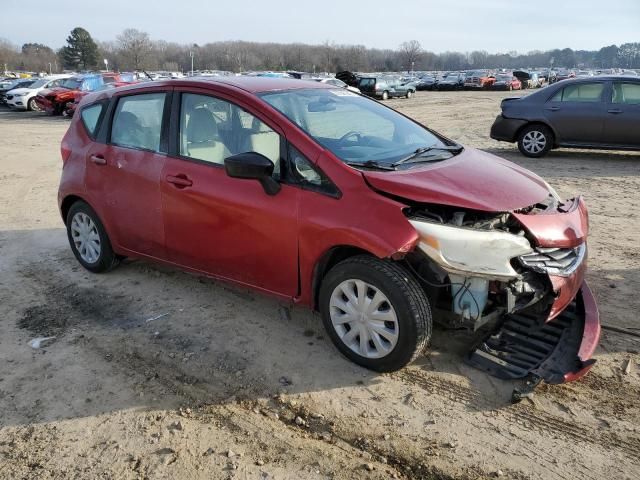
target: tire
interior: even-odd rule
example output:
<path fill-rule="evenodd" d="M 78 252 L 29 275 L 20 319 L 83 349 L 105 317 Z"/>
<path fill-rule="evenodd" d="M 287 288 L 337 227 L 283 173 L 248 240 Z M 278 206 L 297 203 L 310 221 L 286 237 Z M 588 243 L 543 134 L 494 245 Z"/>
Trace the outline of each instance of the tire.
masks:
<path fill-rule="evenodd" d="M 524 127 L 518 136 L 518 148 L 523 155 L 530 158 L 539 158 L 544 156 L 553 148 L 554 138 L 553 134 L 549 128 L 540 124 L 535 124 Z"/>
<path fill-rule="evenodd" d="M 388 100 L 389 96 L 388 92 L 386 91 L 384 91 L 382 95 L 382 100 Z"/>
<path fill-rule="evenodd" d="M 113 269 L 119 264 L 120 258 L 114 253 L 106 231 L 96 212 L 86 203 L 82 201 L 78 201 L 69 208 L 66 220 L 68 240 L 75 257 L 84 268 L 94 273 L 102 273 Z M 83 254 L 82 243 L 78 243 L 83 233 L 87 244 L 91 244 L 93 248 L 85 248 Z"/>
<path fill-rule="evenodd" d="M 398 263 L 365 255 L 361 255 L 344 260 L 332 268 L 324 278 L 320 289 L 319 304 L 323 322 L 328 334 L 339 351 L 354 363 L 378 372 L 396 371 L 416 359 L 426 347 L 431 337 L 432 323 L 430 304 L 426 294 L 414 277 Z M 377 298 L 377 304 L 368 304 L 375 307 L 375 311 L 369 314 L 358 310 L 360 300 L 373 302 Z M 383 322 L 376 325 L 377 330 L 371 330 L 370 325 L 374 322 Z M 368 338 L 362 341 L 360 332 L 365 332 Z M 345 292 L 351 292 L 353 301 L 349 300 Z M 336 305 L 347 307 L 343 310 Z"/>
<path fill-rule="evenodd" d="M 409 99 L 412 97 L 413 93 L 411 90 L 408 90 L 406 94 L 406 98 Z"/>
<path fill-rule="evenodd" d="M 32 97 L 27 103 L 27 110 L 30 111 L 38 111 L 38 112 L 42 110 L 37 104 L 35 98 L 36 97 Z"/>

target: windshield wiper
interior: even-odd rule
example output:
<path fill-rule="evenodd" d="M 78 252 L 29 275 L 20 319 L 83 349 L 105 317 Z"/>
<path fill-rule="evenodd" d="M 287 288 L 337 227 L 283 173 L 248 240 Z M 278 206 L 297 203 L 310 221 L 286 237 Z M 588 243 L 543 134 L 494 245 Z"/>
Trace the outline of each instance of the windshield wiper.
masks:
<path fill-rule="evenodd" d="M 464 148 L 460 145 L 445 145 L 441 146 L 431 145 L 433 146 L 419 148 L 409 155 L 395 162 L 391 166 L 395 167 L 402 164 L 409 163 L 413 163 L 412 160 L 418 159 L 424 154 L 431 151 L 443 151 L 455 153 L 460 153 Z M 429 161 L 428 159 L 423 161 Z"/>
<path fill-rule="evenodd" d="M 383 164 L 376 162 L 372 160 L 368 160 L 364 162 L 345 161 L 346 164 L 351 166 L 385 170 L 395 170 L 395 166 L 390 164 Z"/>

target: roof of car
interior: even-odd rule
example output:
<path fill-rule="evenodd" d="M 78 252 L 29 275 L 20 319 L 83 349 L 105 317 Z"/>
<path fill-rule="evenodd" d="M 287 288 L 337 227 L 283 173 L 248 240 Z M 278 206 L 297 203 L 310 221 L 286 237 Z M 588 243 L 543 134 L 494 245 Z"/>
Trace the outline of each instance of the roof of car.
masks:
<path fill-rule="evenodd" d="M 202 86 L 214 84 L 224 84 L 233 86 L 252 93 L 260 93 L 270 91 L 312 88 L 336 88 L 333 86 L 311 80 L 298 79 L 292 78 L 268 77 L 246 76 L 222 76 L 218 77 L 207 77 L 179 79 L 151 82 L 142 85 L 150 85 L 187 86 Z"/>

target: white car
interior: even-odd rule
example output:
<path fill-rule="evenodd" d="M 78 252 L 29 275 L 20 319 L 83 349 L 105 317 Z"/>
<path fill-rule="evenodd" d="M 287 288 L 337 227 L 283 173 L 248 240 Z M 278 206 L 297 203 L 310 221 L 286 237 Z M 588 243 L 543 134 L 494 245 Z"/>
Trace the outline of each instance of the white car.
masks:
<path fill-rule="evenodd" d="M 344 82 L 336 78 L 327 77 L 329 78 L 317 78 L 313 80 L 335 86 L 340 88 L 344 88 L 350 91 L 357 93 L 361 93 L 359 89 L 355 87 L 350 86 Z"/>
<path fill-rule="evenodd" d="M 11 90 L 6 93 L 6 103 L 10 108 L 18 110 L 30 110 L 39 111 L 41 110 L 35 102 L 35 97 L 41 90 L 53 88 L 58 86 L 66 79 L 70 77 L 67 75 L 53 75 L 36 80 L 35 82 L 28 87 L 24 88 L 18 88 Z"/>

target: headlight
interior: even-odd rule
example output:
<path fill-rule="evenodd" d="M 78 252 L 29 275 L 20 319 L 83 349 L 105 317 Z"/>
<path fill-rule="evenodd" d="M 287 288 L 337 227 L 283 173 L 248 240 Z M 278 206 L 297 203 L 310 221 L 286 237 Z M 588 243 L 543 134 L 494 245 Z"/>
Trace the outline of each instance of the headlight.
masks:
<path fill-rule="evenodd" d="M 529 241 L 523 237 L 500 231 L 478 230 L 448 225 L 409 220 L 418 233 L 420 238 L 418 247 L 427 255 L 448 272 L 457 274 L 477 276 L 498 280 L 506 280 L 517 277 L 518 273 L 512 267 L 510 261 L 515 257 L 529 253 L 533 251 Z"/>

